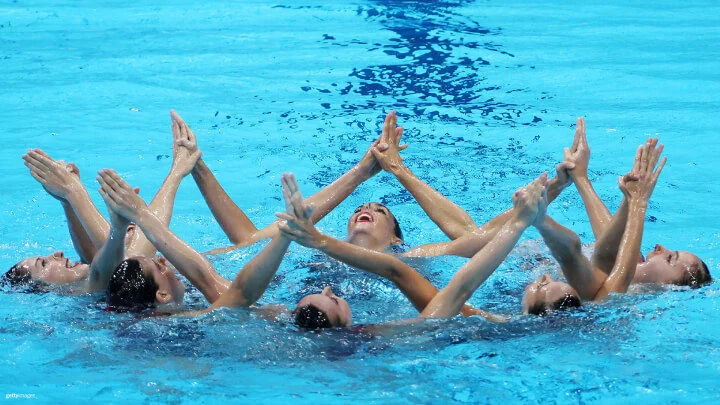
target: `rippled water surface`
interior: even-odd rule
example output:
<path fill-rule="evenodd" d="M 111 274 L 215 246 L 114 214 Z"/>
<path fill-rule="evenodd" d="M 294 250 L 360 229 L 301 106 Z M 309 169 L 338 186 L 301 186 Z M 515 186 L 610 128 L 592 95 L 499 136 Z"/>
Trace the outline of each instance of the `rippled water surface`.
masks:
<path fill-rule="evenodd" d="M 714 2 L 522 2 L 518 1 L 204 2 L 178 1 L 147 6 L 120 2 L 20 1 L 0 3 L 0 121 L 3 125 L 0 263 L 6 269 L 24 257 L 73 249 L 60 206 L 30 177 L 19 158 L 28 148 L 40 147 L 56 158 L 76 162 L 95 202 L 105 211 L 94 178 L 96 170 L 111 166 L 150 199 L 170 167 L 169 109 L 177 109 L 196 131 L 204 158 L 228 192 L 258 226 L 268 224 L 282 207 L 279 178 L 283 171 L 295 171 L 306 195 L 322 188 L 354 164 L 378 134 L 383 114 L 396 108 L 410 146 L 404 153 L 406 165 L 482 223 L 509 206 L 511 192 L 543 171 L 551 171 L 571 142 L 575 117 L 586 116 L 592 154 L 590 172 L 598 193 L 614 210 L 620 198 L 615 179 L 629 170 L 635 147 L 651 135 L 665 143 L 668 162 L 651 200 L 642 251 L 658 243 L 698 253 L 719 279 L 720 243 L 715 203 L 720 177 L 717 167 L 720 101 L 720 7 Z M 289 325 L 264 321 L 249 311 L 219 311 L 197 318 L 143 318 L 104 312 L 103 298 L 0 293 L 0 395 L 23 394 L 44 402 L 71 400 L 178 402 L 245 400 L 259 401 L 486 402 L 709 402 L 718 400 L 720 309 L 717 282 L 697 290 L 645 289 L 573 312 L 538 318 L 519 315 L 523 286 L 545 271 L 556 271 L 536 233 L 530 230 L 508 261 L 476 293 L 470 303 L 512 317 L 507 324 L 492 324 L 480 319 L 452 319 L 390 328 L 376 337 L 342 331 L 302 334 Z M 261 302 L 293 305 L 299 297 L 329 283 L 350 301 L 356 323 L 382 323 L 417 314 L 394 286 L 341 265 L 309 266 L 326 259 L 294 244 Z M 410 246 L 445 238 L 393 178 L 382 173 L 366 183 L 318 225 L 324 232 L 342 238 L 350 211 L 365 200 L 382 201 L 396 213 Z M 229 244 L 190 178 L 179 190 L 172 228 L 199 251 Z M 550 208 L 550 214 L 592 243 L 592 233 L 576 190 L 569 188 Z M 424 274 L 441 287 L 465 260 L 444 257 L 422 265 Z M 211 258 L 222 274 L 230 278 L 263 244 Z M 186 298 L 188 308 L 204 307 L 202 295 L 192 290 Z"/>

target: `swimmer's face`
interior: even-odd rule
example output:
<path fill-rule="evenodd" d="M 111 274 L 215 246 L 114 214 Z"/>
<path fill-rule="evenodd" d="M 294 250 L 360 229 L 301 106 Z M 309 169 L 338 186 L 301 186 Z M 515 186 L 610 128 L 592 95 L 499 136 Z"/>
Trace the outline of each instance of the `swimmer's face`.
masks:
<path fill-rule="evenodd" d="M 172 268 L 167 265 L 164 259 L 156 260 L 141 256 L 138 256 L 133 258 L 139 261 L 143 272 L 147 277 L 152 277 L 155 282 L 158 286 L 158 291 L 156 294 L 157 303 L 163 304 L 173 302 L 179 304 L 183 302 L 185 287 L 176 275 Z"/>
<path fill-rule="evenodd" d="M 525 293 L 522 302 L 523 314 L 543 314 L 558 307 L 557 304 L 562 302 L 569 297 L 579 297 L 577 291 L 568 284 L 563 282 L 553 281 L 548 274 L 544 274 L 541 278 L 528 285 L 525 290 Z"/>
<path fill-rule="evenodd" d="M 58 251 L 48 256 L 38 256 L 25 259 L 17 264 L 27 269 L 33 280 L 42 281 L 51 284 L 66 284 L 82 280 L 87 278 L 89 267 L 87 264 L 73 263 L 65 257 L 62 251 Z"/>
<path fill-rule="evenodd" d="M 707 277 L 701 260 L 698 256 L 686 251 L 671 251 L 658 243 L 653 250 L 647 254 L 645 262 L 638 264 L 636 272 L 638 278 L 644 282 L 649 282 L 665 284 L 686 285 L 692 285 L 696 286 L 704 283 Z"/>
<path fill-rule="evenodd" d="M 352 316 L 350 308 L 347 302 L 342 298 L 335 295 L 329 286 L 323 289 L 322 293 L 309 295 L 304 297 L 298 302 L 297 307 L 299 308 L 310 305 L 314 306 L 325 314 L 333 327 L 349 327 L 352 323 Z"/>
<path fill-rule="evenodd" d="M 395 234 L 395 218 L 388 208 L 382 204 L 374 202 L 363 204 L 355 210 L 348 222 L 348 239 L 351 243 L 359 238 L 365 237 L 373 239 L 375 243 L 384 247 L 394 244 L 398 244 L 403 242 Z"/>

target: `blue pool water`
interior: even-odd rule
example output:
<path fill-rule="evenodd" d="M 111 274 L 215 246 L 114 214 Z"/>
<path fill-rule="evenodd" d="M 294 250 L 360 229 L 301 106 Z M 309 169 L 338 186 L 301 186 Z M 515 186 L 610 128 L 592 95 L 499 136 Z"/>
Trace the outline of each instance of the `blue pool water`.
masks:
<path fill-rule="evenodd" d="M 642 251 L 657 243 L 698 253 L 720 279 L 720 237 L 715 202 L 720 176 L 716 167 L 720 81 L 720 7 L 714 1 L 590 1 L 581 3 L 508 1 L 206 2 L 179 1 L 140 6 L 118 1 L 18 1 L 0 3 L 0 120 L 3 124 L 0 207 L 0 267 L 8 268 L 23 257 L 72 249 L 60 206 L 29 176 L 19 157 L 29 148 L 40 147 L 56 158 L 76 161 L 96 203 L 102 205 L 94 178 L 97 169 L 112 167 L 150 199 L 170 166 L 169 110 L 174 107 L 196 131 L 204 158 L 229 193 L 258 225 L 268 224 L 281 207 L 279 176 L 284 171 L 295 171 L 306 195 L 319 189 L 353 165 L 378 133 L 383 114 L 397 108 L 409 147 L 404 153 L 408 167 L 483 223 L 508 205 L 513 190 L 556 164 L 571 141 L 575 117 L 585 115 L 592 154 L 590 171 L 598 193 L 613 209 L 620 200 L 615 179 L 629 169 L 634 149 L 649 136 L 659 136 L 669 159 L 650 204 Z M 507 324 L 491 324 L 480 319 L 451 319 L 395 328 L 388 335 L 372 338 L 340 331 L 300 333 L 290 326 L 263 321 L 247 311 L 217 311 L 204 317 L 148 319 L 103 312 L 102 298 L 0 293 L 0 394 L 42 401 L 183 402 L 240 400 L 260 402 L 460 402 L 595 403 L 643 401 L 653 403 L 718 401 L 720 308 L 718 282 L 697 290 L 643 290 L 577 311 L 543 318 L 521 316 L 519 302 L 525 284 L 554 267 L 531 259 L 546 251 L 530 230 L 512 256 L 472 298 L 471 304 L 513 317 Z M 353 306 L 355 323 L 376 323 L 414 316 L 414 309 L 390 284 L 339 265 L 319 273 L 306 264 L 324 259 L 294 244 L 262 301 L 292 304 L 306 292 L 331 282 Z M 369 181 L 320 223 L 322 231 L 342 238 L 348 213 L 363 201 L 379 200 L 390 206 L 402 224 L 410 246 L 445 238 L 390 176 L 382 174 Z M 178 192 L 172 228 L 199 251 L 228 244 L 190 178 Z M 576 192 L 570 187 L 548 212 L 591 244 L 593 236 Z M 229 278 L 262 247 L 258 245 L 212 258 L 221 273 Z M 422 269 L 440 287 L 465 260 L 444 257 Z M 202 296 L 194 290 L 186 299 L 188 309 L 204 307 Z"/>

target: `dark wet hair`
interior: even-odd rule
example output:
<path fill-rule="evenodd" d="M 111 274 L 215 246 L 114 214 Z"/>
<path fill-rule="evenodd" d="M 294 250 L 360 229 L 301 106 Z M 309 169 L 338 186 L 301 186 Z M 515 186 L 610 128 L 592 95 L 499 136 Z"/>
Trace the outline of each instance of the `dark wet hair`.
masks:
<path fill-rule="evenodd" d="M 308 305 L 294 309 L 295 323 L 300 327 L 306 329 L 310 329 L 329 328 L 334 327 L 325 313 L 313 305 Z"/>
<path fill-rule="evenodd" d="M 8 288 L 14 290 L 15 292 L 36 293 L 46 292 L 47 289 L 45 284 L 32 279 L 32 277 L 28 269 L 24 266 L 22 266 L 18 263 L 10 268 L 7 272 L 0 277 L 0 287 Z"/>
<path fill-rule="evenodd" d="M 684 286 L 689 286 L 692 288 L 697 288 L 708 283 L 712 281 L 712 278 L 709 272 L 708 266 L 704 261 L 700 260 L 700 264 L 693 264 L 687 272 L 684 272 L 683 277 L 679 280 L 677 284 Z"/>
<path fill-rule="evenodd" d="M 576 308 L 581 307 L 582 303 L 579 297 L 575 295 L 566 293 L 565 296 L 549 304 L 549 305 L 544 302 L 538 302 L 533 306 L 528 309 L 528 313 L 535 315 L 544 316 L 548 314 L 549 312 L 557 310 L 563 310 L 571 308 Z"/>
<path fill-rule="evenodd" d="M 136 259 L 126 259 L 117 266 L 113 272 L 106 291 L 108 306 L 112 308 L 133 311 L 141 311 L 149 307 L 154 306 L 156 299 L 156 294 L 159 288 L 152 276 L 148 276 L 143 273 L 141 263 Z"/>

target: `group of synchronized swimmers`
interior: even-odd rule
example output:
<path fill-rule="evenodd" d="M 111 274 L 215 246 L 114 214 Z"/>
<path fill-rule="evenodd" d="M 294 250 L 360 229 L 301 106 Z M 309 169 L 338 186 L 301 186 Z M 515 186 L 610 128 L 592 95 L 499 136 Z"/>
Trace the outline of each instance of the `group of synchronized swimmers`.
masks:
<path fill-rule="evenodd" d="M 259 230 L 226 193 L 202 158 L 194 133 L 177 113 L 171 111 L 173 141 L 171 170 L 149 205 L 112 169 L 99 170 L 100 193 L 109 210 L 109 223 L 100 213 L 81 182 L 76 165 L 53 159 L 40 149 L 32 149 L 22 157 L 31 174 L 63 207 L 71 237 L 81 261 L 73 264 L 62 252 L 27 258 L 14 265 L 1 279 L 7 286 L 33 291 L 53 289 L 89 293 L 106 293 L 108 308 L 133 311 L 162 310 L 183 304 L 185 287 L 175 273 L 180 272 L 212 304 L 200 314 L 222 307 L 253 307 L 269 286 L 291 242 L 316 249 L 341 262 L 388 279 L 401 290 L 423 318 L 479 315 L 496 322 L 502 318 L 465 304 L 472 294 L 503 262 L 528 227 L 536 227 L 568 282 L 554 281 L 547 273 L 527 286 L 522 301 L 522 313 L 543 315 L 551 311 L 582 306 L 582 302 L 603 300 L 611 293 L 625 293 L 633 283 L 675 284 L 696 288 L 712 280 L 706 264 L 691 252 L 669 250 L 659 244 L 643 258 L 640 249 L 648 202 L 667 158 L 660 158 L 663 148 L 654 137 L 638 147 L 631 170 L 617 181 L 623 200 L 614 216 L 595 192 L 588 176 L 589 150 L 583 118 L 578 119 L 572 146 L 564 149 L 564 161 L 555 167 L 556 176 L 550 180 L 545 172 L 512 195 L 512 206 L 480 227 L 464 210 L 417 177 L 403 162 L 399 152 L 407 146 L 400 143 L 403 130 L 394 111 L 387 115 L 380 135 L 356 165 L 332 183 L 308 198 L 303 198 L 297 181 L 291 172 L 281 175 L 285 211 L 277 213 L 278 220 Z M 402 243 L 402 230 L 388 207 L 376 202 L 364 203 L 349 217 L 345 242 L 324 234 L 314 226 L 359 186 L 382 170 L 394 175 L 451 241 L 427 244 L 401 252 L 392 248 Z M 271 241 L 230 280 L 223 278 L 204 255 L 193 249 L 169 228 L 175 197 L 181 180 L 190 173 L 214 216 L 235 247 L 248 246 L 266 238 Z M 266 305 L 256 308 L 264 318 L 294 321 L 300 328 L 348 327 L 353 323 L 349 304 L 326 286 L 321 292 L 303 297 L 292 311 L 281 305 Z M 584 257 L 578 234 L 554 221 L 547 213 L 547 205 L 571 184 L 575 184 L 585 206 L 596 240 L 591 259 Z M 441 290 L 404 261 L 403 257 L 423 257 L 453 255 L 470 258 Z"/>

